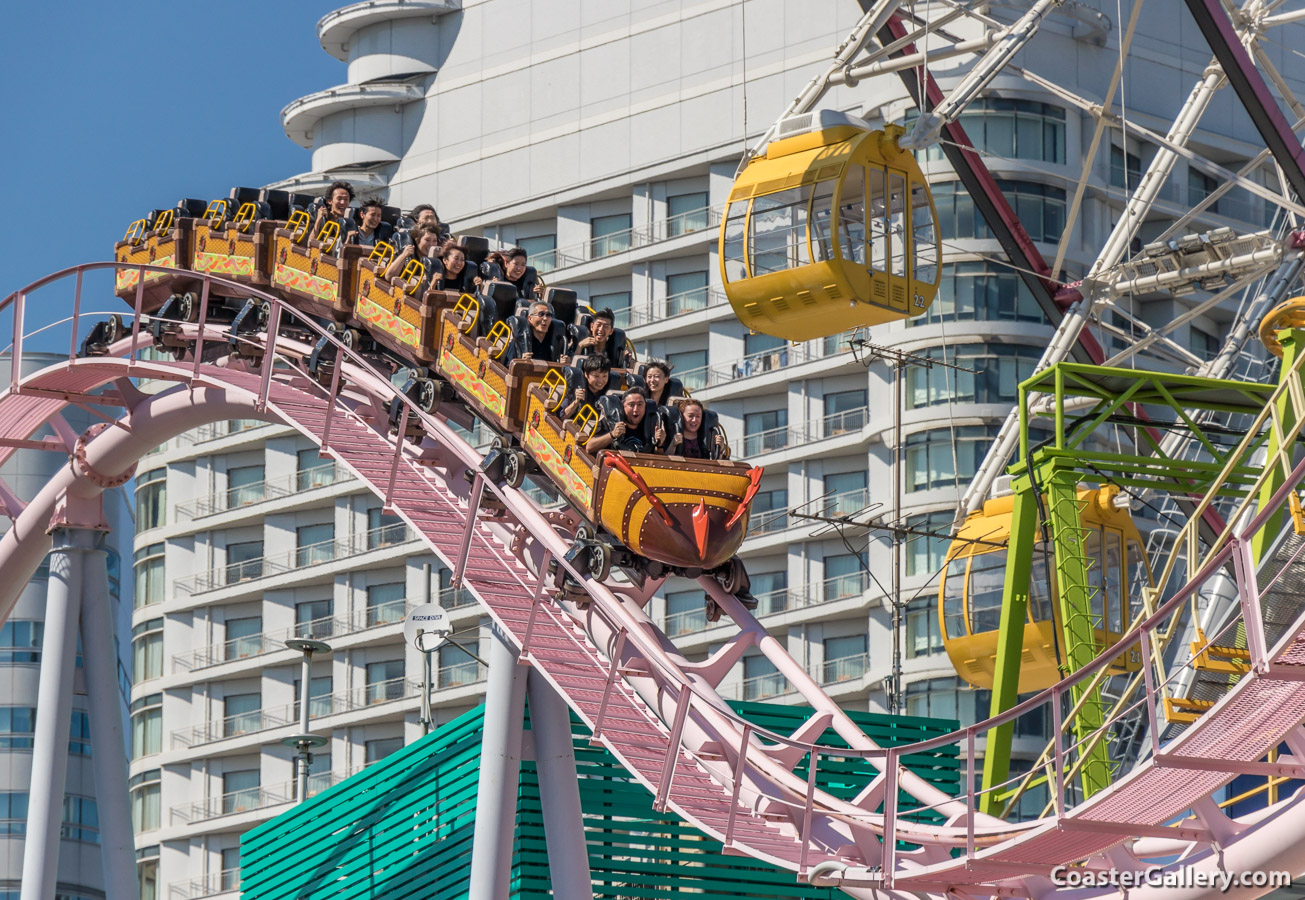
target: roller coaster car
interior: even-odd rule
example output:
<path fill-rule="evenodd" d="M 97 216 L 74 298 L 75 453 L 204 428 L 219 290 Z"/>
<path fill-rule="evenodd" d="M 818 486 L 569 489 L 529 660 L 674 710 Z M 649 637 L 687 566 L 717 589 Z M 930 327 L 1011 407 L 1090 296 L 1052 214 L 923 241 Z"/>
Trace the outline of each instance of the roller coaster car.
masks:
<path fill-rule="evenodd" d="M 924 314 L 936 295 L 939 277 L 936 214 L 927 182 L 912 154 L 898 147 L 899 125 L 873 132 L 865 121 L 839 112 L 824 110 L 783 120 L 776 139 L 739 174 L 732 188 L 718 241 L 724 290 L 738 318 L 752 330 L 799 341 Z"/>
<path fill-rule="evenodd" d="M 528 390 L 527 420 L 522 431 L 523 444 L 546 474 L 590 521 L 600 526 L 639 556 L 684 570 L 705 570 L 724 565 L 734 556 L 746 534 L 750 504 L 759 487 L 762 470 L 743 463 L 706 461 L 606 450 L 595 460 L 582 448 L 597 424 L 598 413 L 588 406 L 579 418 L 564 422 L 552 412 L 561 405 L 566 389 L 557 379 L 548 378 Z"/>
<path fill-rule="evenodd" d="M 1014 498 L 1009 496 L 987 501 L 981 510 L 968 516 L 949 549 L 939 593 L 939 613 L 945 649 L 958 675 L 975 687 L 992 689 L 1008 547 L 1000 546 L 1010 539 Z M 1117 642 L 1141 606 L 1141 591 L 1153 583 L 1139 533 L 1128 511 L 1115 506 L 1118 489 L 1110 486 L 1100 489 L 1078 488 L 1089 570 L 1090 610 L 1097 653 Z M 1048 576 L 1051 548 L 1041 539 L 1034 549 L 1027 618 L 1024 628 L 1018 686 L 1019 694 L 1046 689 L 1060 680 L 1063 662 L 1061 616 L 1054 580 L 1049 587 Z M 1141 651 L 1134 647 L 1114 660 L 1108 670 L 1113 674 L 1138 671 Z M 1120 592 L 1127 587 L 1127 606 Z"/>
<path fill-rule="evenodd" d="M 132 223 L 123 240 L 114 245 L 115 262 L 130 264 L 143 264 L 184 270 L 189 262 L 189 249 L 192 233 L 193 219 L 177 217 L 175 209 L 160 210 L 151 220 L 143 218 Z M 163 272 L 145 272 L 142 311 L 148 314 L 155 313 L 175 291 L 188 286 Z M 115 270 L 115 295 L 134 307 L 137 287 L 142 274 L 139 269 L 125 267 Z"/>
<path fill-rule="evenodd" d="M 354 303 L 357 292 L 358 262 L 372 252 L 372 248 L 354 245 L 338 246 L 345 236 L 339 233 L 338 223 L 326 221 L 315 235 L 310 235 L 311 221 L 307 212 L 296 210 L 283 227 L 275 228 L 271 278 L 272 285 L 285 293 L 288 299 L 302 301 L 304 311 L 338 323 L 348 323 L 354 318 Z"/>
<path fill-rule="evenodd" d="M 208 273 L 239 283 L 260 286 L 270 285 L 273 263 L 274 233 L 284 223 L 268 218 L 256 218 L 259 210 L 255 202 L 245 201 L 232 213 L 233 201 L 217 200 L 210 204 L 203 217 L 194 221 L 189 267 L 196 272 Z"/>
<path fill-rule="evenodd" d="M 365 328 L 376 342 L 401 357 L 424 366 L 433 366 L 438 358 L 440 347 L 441 314 L 455 306 L 460 295 L 456 292 L 438 291 L 419 292 L 423 276 L 420 262 L 412 261 L 407 269 L 409 276 L 390 281 L 384 274 L 393 256 L 393 249 L 381 244 L 372 249 L 370 257 L 358 261 L 355 300 L 353 306 L 354 319 Z"/>

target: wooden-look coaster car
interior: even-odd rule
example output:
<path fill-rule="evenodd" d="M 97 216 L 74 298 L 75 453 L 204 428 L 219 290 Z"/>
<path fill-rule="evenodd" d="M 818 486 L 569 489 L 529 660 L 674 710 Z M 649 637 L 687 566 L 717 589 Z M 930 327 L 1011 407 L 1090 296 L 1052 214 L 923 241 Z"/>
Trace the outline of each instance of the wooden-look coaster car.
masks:
<path fill-rule="evenodd" d="M 749 328 L 795 342 L 924 314 L 936 296 L 939 274 L 936 214 L 928 184 L 913 155 L 897 146 L 903 129 L 895 125 L 876 132 L 860 119 L 830 109 L 786 119 L 762 155 L 752 159 L 733 184 L 718 240 L 724 290 L 738 318 Z"/>
<path fill-rule="evenodd" d="M 123 240 L 114 245 L 114 260 L 120 263 L 166 267 L 185 271 L 190 263 L 189 250 L 193 220 L 177 217 L 174 209 L 161 210 L 152 220 L 142 218 L 132 223 Z M 142 312 L 149 314 L 155 313 L 177 290 L 183 290 L 187 285 L 177 281 L 174 276 L 160 272 L 143 272 L 144 289 Z M 142 276 L 142 270 L 125 266 L 115 271 L 114 294 L 134 307 L 138 285 Z"/>

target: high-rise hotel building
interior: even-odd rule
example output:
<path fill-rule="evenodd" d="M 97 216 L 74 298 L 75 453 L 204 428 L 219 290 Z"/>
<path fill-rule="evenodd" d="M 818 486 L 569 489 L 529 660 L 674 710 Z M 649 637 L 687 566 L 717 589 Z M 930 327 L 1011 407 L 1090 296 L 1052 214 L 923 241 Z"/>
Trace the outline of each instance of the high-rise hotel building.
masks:
<path fill-rule="evenodd" d="M 455 231 L 525 248 L 545 279 L 615 311 L 642 355 L 666 358 L 686 385 L 720 414 L 736 456 L 766 467 L 745 556 L 763 621 L 841 702 L 883 710 L 892 663 L 891 605 L 900 593 L 903 710 L 973 720 L 988 698 L 958 682 L 941 649 L 936 611 L 937 573 L 947 541 L 916 538 L 904 543 L 901 585 L 892 585 L 892 541 L 884 530 L 838 530 L 799 514 L 856 514 L 946 532 L 961 492 L 1052 333 L 937 150 L 921 156 L 937 202 L 944 250 L 941 294 L 926 317 L 874 329 L 872 341 L 966 369 L 908 367 L 901 373 L 903 408 L 895 424 L 891 367 L 858 362 L 843 335 L 796 344 L 745 331 L 723 297 L 717 257 L 717 225 L 742 153 L 828 60 L 862 13 L 854 0 L 462 0 L 370 0 L 333 11 L 316 25 L 323 49 L 343 62 L 341 83 L 289 103 L 281 115 L 286 134 L 312 153 L 307 170 L 277 184 L 315 191 L 340 178 L 403 208 L 430 201 Z M 139 466 L 135 555 L 137 669 L 132 697 L 138 853 L 150 895 L 185 900 L 235 891 L 239 833 L 293 800 L 291 753 L 277 742 L 295 731 L 299 657 L 282 646 L 296 632 L 322 636 L 334 652 L 312 663 L 313 730 L 331 739 L 316 759 L 314 788 L 343 777 L 417 734 L 419 662 L 398 633 L 404 607 L 432 594 L 440 596 L 473 646 L 484 630 L 474 599 L 441 592 L 440 564 L 379 510 L 380 504 L 290 430 L 236 421 L 202 429 L 166 446 Z M 1000 74 L 962 120 L 1042 254 L 1054 257 L 1094 125 L 1090 115 L 1013 74 Z M 1211 57 L 1195 26 L 1166 6 L 1143 9 L 1124 78 L 1128 116 L 1163 131 Z M 1093 0 L 1054 11 L 1019 63 L 1093 100 L 1103 96 L 1119 50 L 1115 4 Z M 1155 148 L 1134 131 L 1109 131 L 1096 157 L 1066 259 L 1071 277 L 1087 269 Z M 1262 149 L 1231 93 L 1219 96 L 1191 143 L 1197 153 L 1233 168 Z M 703 655 L 720 640 L 693 584 L 669 580 L 653 613 L 687 654 Z M 880 123 L 902 121 L 913 109 L 899 81 L 880 79 L 831 91 L 822 104 Z M 438 722 L 478 702 L 484 672 L 455 646 L 440 650 L 435 707 Z M 1209 175 L 1180 161 L 1147 228 L 1154 235 L 1217 186 Z M 1229 192 L 1196 227 L 1265 228 L 1273 210 L 1245 191 Z M 723 690 L 745 700 L 791 697 L 785 682 L 761 656 L 747 658 Z M 1180 335 L 1199 359 L 1220 347 L 1227 314 L 1197 317 Z M 1300 86 L 1305 69 L 1286 43 L 1265 45 L 1285 78 Z M 1170 321 L 1175 300 L 1139 305 L 1144 320 Z M 988 14 L 1010 21 L 1020 4 L 987 4 Z M 959 75 L 945 64 L 933 68 L 945 87 Z"/>

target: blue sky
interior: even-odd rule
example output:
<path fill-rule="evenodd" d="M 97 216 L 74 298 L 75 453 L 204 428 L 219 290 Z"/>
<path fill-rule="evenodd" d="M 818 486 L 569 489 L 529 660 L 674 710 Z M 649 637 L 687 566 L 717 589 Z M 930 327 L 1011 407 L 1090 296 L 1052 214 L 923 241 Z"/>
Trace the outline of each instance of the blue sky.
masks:
<path fill-rule="evenodd" d="M 213 2 L 139 0 L 123 3 L 76 0 L 72 3 L 23 3 L 5 7 L 6 51 L 0 58 L 2 160 L 11 185 L 0 227 L 0 297 L 64 266 L 112 259 L 112 247 L 132 220 L 186 196 L 212 199 L 237 184 L 258 185 L 310 169 L 310 153 L 285 137 L 277 113 L 294 98 L 346 81 L 346 65 L 325 53 L 316 39 L 315 21 L 348 0 L 217 0 Z M 109 309 L 113 298 L 101 290 L 95 309 Z"/>

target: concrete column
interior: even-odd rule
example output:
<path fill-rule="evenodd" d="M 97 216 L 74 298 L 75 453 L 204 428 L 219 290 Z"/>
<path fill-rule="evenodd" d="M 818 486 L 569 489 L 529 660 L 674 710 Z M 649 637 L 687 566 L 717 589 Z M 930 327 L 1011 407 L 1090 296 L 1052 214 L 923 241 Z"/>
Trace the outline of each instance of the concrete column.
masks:
<path fill-rule="evenodd" d="M 562 697 L 537 671 L 530 671 L 528 679 L 530 713 L 553 896 L 586 900 L 592 900 L 592 881 L 589 867 L 569 711 Z"/>
<path fill-rule="evenodd" d="M 54 900 L 66 779 L 84 555 L 94 545 L 94 531 L 61 529 L 54 533 L 51 553 L 37 707 L 20 900 Z"/>
<path fill-rule="evenodd" d="M 477 796 L 477 813 L 474 827 L 469 900 L 500 900 L 507 898 L 517 807 L 527 669 L 517 664 L 518 651 L 495 625 L 489 643 L 489 667 Z"/>
<path fill-rule="evenodd" d="M 137 896 L 138 888 L 129 800 L 128 767 L 121 697 L 118 689 L 117 662 L 111 601 L 109 594 L 105 552 L 100 546 L 85 554 L 82 590 L 81 629 L 85 678 L 88 692 L 93 766 L 106 894 L 112 898 Z"/>

